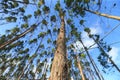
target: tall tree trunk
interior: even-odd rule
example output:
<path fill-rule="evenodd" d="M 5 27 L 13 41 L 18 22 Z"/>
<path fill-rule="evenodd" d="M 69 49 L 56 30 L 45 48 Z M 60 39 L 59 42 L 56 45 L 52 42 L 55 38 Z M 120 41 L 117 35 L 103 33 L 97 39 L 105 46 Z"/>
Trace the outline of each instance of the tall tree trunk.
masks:
<path fill-rule="evenodd" d="M 79 69 L 81 77 L 82 77 L 82 80 L 86 80 L 83 72 L 82 66 L 79 60 L 78 55 L 76 56 L 77 60 L 77 65 Z"/>
<path fill-rule="evenodd" d="M 54 55 L 54 59 L 52 64 L 51 73 L 49 80 L 68 80 L 68 68 L 66 54 L 66 46 L 65 42 L 66 44 L 65 37 L 65 25 L 63 12 L 61 16 L 61 14 L 60 12 L 61 24 L 60 30 L 57 40 L 57 47 Z"/>

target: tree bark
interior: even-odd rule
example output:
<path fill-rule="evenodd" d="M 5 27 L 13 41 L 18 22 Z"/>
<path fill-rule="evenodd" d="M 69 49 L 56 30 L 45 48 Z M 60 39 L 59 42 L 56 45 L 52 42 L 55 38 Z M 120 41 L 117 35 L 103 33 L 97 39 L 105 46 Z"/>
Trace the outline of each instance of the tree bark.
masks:
<path fill-rule="evenodd" d="M 55 52 L 53 61 L 52 65 L 51 72 L 49 80 L 68 80 L 68 68 L 66 54 L 66 46 L 65 42 L 66 44 L 65 37 L 65 27 L 64 16 L 62 15 L 60 16 L 61 20 L 61 25 L 59 34 L 57 40 L 57 47 Z"/>

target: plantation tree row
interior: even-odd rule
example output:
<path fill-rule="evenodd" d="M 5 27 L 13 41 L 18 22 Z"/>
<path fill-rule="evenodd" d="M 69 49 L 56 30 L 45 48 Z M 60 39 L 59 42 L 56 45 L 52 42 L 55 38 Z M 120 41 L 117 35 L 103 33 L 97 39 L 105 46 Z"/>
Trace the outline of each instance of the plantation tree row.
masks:
<path fill-rule="evenodd" d="M 85 46 L 82 39 L 81 35 L 83 30 L 88 34 L 89 38 L 93 39 L 96 45 L 97 43 L 98 48 L 100 51 L 100 55 L 98 56 L 98 60 L 103 67 L 106 68 L 113 66 L 120 72 L 120 70 L 107 53 L 111 50 L 110 46 L 105 44 L 104 40 L 101 39 L 100 35 L 95 34 L 91 34 L 91 32 L 90 28 L 85 26 L 85 16 L 86 18 L 88 13 L 92 13 L 94 15 L 102 16 L 108 18 L 114 19 L 116 20 L 120 20 L 120 17 L 102 13 L 99 12 L 100 8 L 101 10 L 102 0 L 47 0 L 1 0 L 0 3 L 0 23 L 2 27 L 10 26 L 10 28 L 12 24 L 12 28 L 7 29 L 6 32 L 0 35 L 0 79 L 20 80 L 25 79 L 33 79 L 48 80 L 46 79 L 53 80 L 71 80 L 72 77 L 75 80 L 92 80 L 96 79 L 100 80 L 104 80 L 103 76 L 101 75 L 99 70 L 94 60 L 89 53 L 90 46 Z M 73 43 L 78 40 L 79 40 L 83 47 L 82 48 L 78 54 L 74 51 L 76 47 L 75 47 Z M 93 6 L 97 6 L 97 10 L 93 10 Z M 110 64 L 109 65 L 108 58 L 110 62 Z M 92 73 L 95 72 L 94 74 Z"/>

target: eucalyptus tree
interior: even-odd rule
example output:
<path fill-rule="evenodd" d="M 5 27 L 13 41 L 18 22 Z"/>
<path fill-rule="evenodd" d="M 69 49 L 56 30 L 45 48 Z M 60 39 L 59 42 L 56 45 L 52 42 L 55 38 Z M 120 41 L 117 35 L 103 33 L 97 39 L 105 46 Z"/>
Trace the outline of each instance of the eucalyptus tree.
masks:
<path fill-rule="evenodd" d="M 5 27 L 8 26 L 13 26 L 12 28 L 8 29 L 7 29 L 5 34 L 3 33 L 0 37 L 0 74 L 1 78 L 5 79 L 12 79 L 10 80 L 16 79 L 20 80 L 21 79 L 36 79 L 47 80 L 45 79 L 54 80 L 68 80 L 72 77 L 75 79 L 81 79 L 81 76 L 78 74 L 79 72 L 78 68 L 77 70 L 76 62 L 78 62 L 76 59 L 76 55 L 73 50 L 72 45 L 73 42 L 77 40 L 81 40 L 81 31 L 80 26 L 84 26 L 85 22 L 84 18 L 87 13 L 86 12 L 86 11 L 106 17 L 116 19 L 116 17 L 109 15 L 104 15 L 95 11 L 91 11 L 90 8 L 92 8 L 91 4 L 97 6 L 99 11 L 99 9 L 101 6 L 101 0 L 96 1 L 92 0 L 40 0 L 1 0 L 0 3 L 0 14 L 1 26 Z M 100 41 L 99 36 L 100 35 L 92 35 L 92 37 L 90 33 L 89 28 L 85 28 L 85 31 L 89 33 L 89 38 L 95 38 L 96 43 Z M 104 67 L 108 63 L 99 57 L 99 61 L 101 62 Z M 84 47 L 84 50 L 88 51 L 88 48 Z M 102 53 L 105 53 L 102 47 Z M 83 66 L 86 66 L 85 63 L 84 61 Z M 86 74 L 85 78 L 87 79 L 88 77 Z M 117 20 L 119 20 L 119 17 L 117 17 Z M 89 62 L 87 66 L 88 68 L 89 64 Z M 102 55 L 103 57 L 106 55 Z M 78 55 L 81 56 L 81 54 Z M 108 54 L 107 57 L 108 59 Z"/>

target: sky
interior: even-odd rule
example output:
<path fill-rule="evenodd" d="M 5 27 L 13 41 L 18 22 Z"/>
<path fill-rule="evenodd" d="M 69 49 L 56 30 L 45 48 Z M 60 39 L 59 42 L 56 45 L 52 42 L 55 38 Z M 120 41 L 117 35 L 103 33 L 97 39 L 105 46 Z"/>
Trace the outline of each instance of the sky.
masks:
<path fill-rule="evenodd" d="M 90 27 L 92 34 L 99 34 L 101 35 L 101 39 L 102 38 L 108 33 L 115 27 L 116 27 L 116 25 L 120 24 L 120 22 L 116 20 L 104 18 L 105 17 L 101 17 L 97 15 L 94 15 L 90 13 L 89 12 L 85 18 L 86 20 L 85 24 L 89 27 Z M 119 41 L 120 41 L 120 36 L 119 38 L 120 32 L 120 26 L 118 26 L 115 30 L 111 32 L 108 36 L 104 38 L 104 41 L 108 43 L 106 44 L 111 44 L 113 45 L 111 45 L 112 49 L 108 54 L 111 56 L 113 61 L 115 61 L 115 62 L 118 66 L 120 69 L 120 57 L 119 59 L 120 53 L 119 55 L 120 51 L 120 43 L 113 44 L 111 43 L 113 43 Z M 103 4 L 100 11 L 101 12 L 108 14 L 119 16 L 120 16 L 120 9 L 119 11 L 120 7 L 120 0 L 107 0 L 103 1 Z M 114 67 L 111 71 L 107 70 L 111 73 L 108 73 L 106 74 L 101 71 L 102 75 L 104 76 L 105 80 L 120 80 L 120 73 L 118 73 L 118 72 Z M 95 42 L 89 38 L 88 38 L 87 34 L 83 31 L 82 33 L 83 41 L 86 46 L 89 46 L 93 44 Z M 97 64 L 97 66 L 101 65 L 97 62 L 97 59 L 96 59 L 99 53 L 98 50 L 94 49 L 91 49 L 90 52 L 93 59 L 95 59 L 95 61 Z M 10 29 L 11 29 L 14 24 L 7 24 L 5 25 L 0 27 L 0 34 L 4 34 L 5 32 L 5 30 Z M 113 6 L 114 3 L 116 3 L 116 6 Z M 78 42 L 77 40 L 77 44 L 81 44 Z M 80 47 L 82 46 L 80 45 L 79 45 Z M 95 44 L 94 48 L 96 46 Z M 102 67 L 99 68 L 102 69 Z M 114 71 L 116 72 L 113 72 Z"/>

